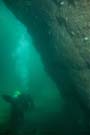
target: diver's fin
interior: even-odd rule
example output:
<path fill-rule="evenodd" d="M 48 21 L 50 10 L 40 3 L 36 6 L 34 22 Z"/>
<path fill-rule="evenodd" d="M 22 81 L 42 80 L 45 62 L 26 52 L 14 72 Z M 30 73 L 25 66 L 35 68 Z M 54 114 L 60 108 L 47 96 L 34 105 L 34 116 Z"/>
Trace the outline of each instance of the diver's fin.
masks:
<path fill-rule="evenodd" d="M 3 96 L 2 94 L 2 98 L 6 101 L 10 103 L 13 103 L 13 97 L 7 94 L 4 94 Z"/>

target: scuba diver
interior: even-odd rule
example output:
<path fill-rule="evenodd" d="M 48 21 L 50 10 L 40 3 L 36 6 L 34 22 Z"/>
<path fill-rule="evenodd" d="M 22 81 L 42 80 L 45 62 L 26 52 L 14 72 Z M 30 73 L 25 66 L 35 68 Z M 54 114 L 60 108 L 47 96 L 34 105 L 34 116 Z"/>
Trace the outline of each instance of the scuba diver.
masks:
<path fill-rule="evenodd" d="M 15 91 L 17 92 L 12 96 L 7 94 L 2 95 L 3 99 L 9 103 L 11 104 L 11 112 L 10 123 L 10 127 L 6 134 L 11 135 L 22 135 L 23 133 L 22 134 L 23 130 L 22 130 L 25 120 L 24 122 L 25 111 L 26 113 L 29 108 L 32 109 L 33 107 L 33 103 L 32 99 L 30 95 L 26 93 L 20 93 L 19 91 Z"/>

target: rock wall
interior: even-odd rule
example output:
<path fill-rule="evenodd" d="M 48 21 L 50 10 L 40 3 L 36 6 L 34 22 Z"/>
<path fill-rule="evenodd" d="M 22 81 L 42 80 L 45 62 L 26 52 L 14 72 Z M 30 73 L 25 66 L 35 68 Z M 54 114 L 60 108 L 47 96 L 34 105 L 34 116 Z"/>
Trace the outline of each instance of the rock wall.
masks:
<path fill-rule="evenodd" d="M 45 65 L 45 68 L 50 75 L 56 83 L 58 88 L 60 89 L 60 92 L 66 101 L 67 101 L 74 106 L 76 101 L 76 103 L 88 116 L 89 118 L 90 102 L 90 64 L 89 60 L 90 56 L 90 30 L 89 32 L 90 24 L 90 11 L 89 13 L 90 5 L 90 1 L 88 0 L 37 0 L 12 0 L 4 0 L 4 1 L 8 7 L 22 23 L 24 23 L 27 28 L 28 31 L 32 36 L 35 42 L 35 46 L 38 50 L 40 53 L 43 61 Z"/>

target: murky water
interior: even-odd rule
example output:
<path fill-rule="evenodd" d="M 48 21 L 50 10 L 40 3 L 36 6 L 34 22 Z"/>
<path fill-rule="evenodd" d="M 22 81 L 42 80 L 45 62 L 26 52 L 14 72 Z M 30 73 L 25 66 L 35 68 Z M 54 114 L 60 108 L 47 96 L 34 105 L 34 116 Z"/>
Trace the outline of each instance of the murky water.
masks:
<path fill-rule="evenodd" d="M 89 26 L 90 20 L 88 16 L 90 15 L 89 11 L 89 7 L 90 3 L 88 0 L 50 0 L 42 1 L 40 0 L 36 1 L 22 0 L 22 5 L 19 0 L 15 3 L 10 0 L 4 0 L 6 3 L 6 5 L 0 0 L 0 135 L 66 135 L 90 135 L 90 97 L 89 91 L 90 85 L 89 81 L 90 75 L 89 66 L 90 68 L 89 59 L 89 51 L 90 53 L 89 44 L 90 40 L 89 39 L 90 34 L 89 30 Z M 10 9 L 9 4 L 11 4 L 11 8 Z M 81 3 L 79 2 L 84 1 Z M 17 20 L 16 15 L 18 18 Z"/>
<path fill-rule="evenodd" d="M 34 103 L 34 107 L 31 111 L 30 109 L 26 112 L 25 113 L 25 119 L 23 123 L 24 124 L 21 124 L 20 128 L 16 129 L 15 124 L 13 128 L 13 132 L 15 135 L 21 134 L 19 135 L 29 132 L 33 134 L 39 134 L 39 132 L 42 132 L 41 127 L 44 131 L 45 129 L 44 125 L 46 125 L 46 127 L 48 127 L 48 123 L 51 123 L 51 119 L 55 117 L 55 114 L 58 114 L 60 110 L 60 104 L 61 97 L 55 83 L 52 80 L 46 72 L 40 55 L 34 47 L 34 42 L 32 36 L 29 35 L 24 25 L 19 22 L 9 10 L 5 7 L 3 3 L 0 6 L 0 75 L 0 96 L 1 94 L 0 101 L 1 99 L 0 106 L 0 124 L 6 123 L 9 118 L 10 120 L 10 114 L 12 113 L 9 111 L 13 108 L 11 104 L 6 102 L 2 100 L 2 94 L 9 94 L 12 96 L 16 91 L 20 91 L 22 93 L 29 93 L 31 96 Z M 2 129 L 1 128 L 1 132 L 7 132 L 7 130 L 2 131 Z M 24 130 L 23 126 L 24 128 L 25 126 L 25 132 Z M 50 119 L 50 122 L 47 120 Z"/>

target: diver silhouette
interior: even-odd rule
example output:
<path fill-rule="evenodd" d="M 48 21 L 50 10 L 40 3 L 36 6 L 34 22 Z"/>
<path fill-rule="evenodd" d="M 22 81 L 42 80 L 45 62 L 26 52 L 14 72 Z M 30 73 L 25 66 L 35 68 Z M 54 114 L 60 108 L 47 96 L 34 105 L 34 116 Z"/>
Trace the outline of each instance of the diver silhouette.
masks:
<path fill-rule="evenodd" d="M 8 130 L 7 133 L 9 135 L 21 135 L 23 134 L 22 131 L 23 124 L 25 124 L 24 121 L 25 112 L 29 109 L 28 108 L 32 109 L 33 105 L 33 102 L 31 97 L 30 94 L 24 93 L 21 93 L 17 94 L 17 96 L 13 96 L 6 94 L 2 95 L 3 99 L 11 104 L 11 111 L 10 124 L 9 132 Z"/>

